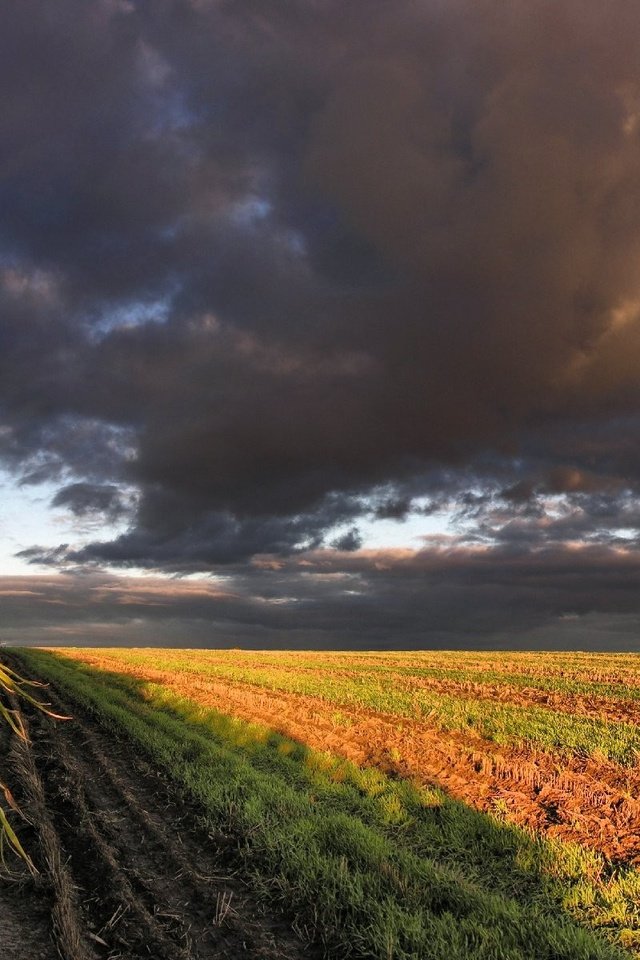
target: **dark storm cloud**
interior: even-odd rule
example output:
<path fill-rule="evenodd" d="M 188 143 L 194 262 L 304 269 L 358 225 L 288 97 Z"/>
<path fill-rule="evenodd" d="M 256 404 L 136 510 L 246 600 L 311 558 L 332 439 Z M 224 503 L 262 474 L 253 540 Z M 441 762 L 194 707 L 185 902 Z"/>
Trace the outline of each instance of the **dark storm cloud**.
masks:
<path fill-rule="evenodd" d="M 86 483 L 74 483 L 60 489 L 54 497 L 51 504 L 55 507 L 67 507 L 77 518 L 99 514 L 109 520 L 114 521 L 120 518 L 127 513 L 127 506 L 123 499 L 120 491 L 115 485 L 102 485 Z"/>
<path fill-rule="evenodd" d="M 325 530 L 350 519 L 360 508 L 351 498 L 334 496 L 326 498 L 316 513 L 293 516 L 251 516 L 239 519 L 228 512 L 200 512 L 194 525 L 194 508 L 179 498 L 170 498 L 163 492 L 147 497 L 143 510 L 136 515 L 136 525 L 111 541 L 92 544 L 77 550 L 67 545 L 56 549 L 34 547 L 21 551 L 19 556 L 32 564 L 75 567 L 79 564 L 107 564 L 161 569 L 186 573 L 213 568 L 219 564 L 236 563 L 253 555 L 266 552 L 287 555 L 318 547 L 322 544 Z M 334 545 L 339 549 L 356 549 L 360 542 L 357 531 L 352 529 L 337 539 Z"/>
<path fill-rule="evenodd" d="M 640 379 L 640 36 L 636 0 L 499 3 L 495 0 L 310 2 L 171 0 L 25 0 L 0 12 L 0 132 L 0 454 L 22 482 L 58 481 L 55 507 L 116 519 L 137 500 L 129 529 L 115 539 L 50 553 L 48 559 L 192 571 L 267 553 L 291 557 L 324 544 L 359 553 L 358 517 L 402 520 L 413 512 L 455 509 L 464 542 L 559 544 L 563 538 L 606 541 L 605 526 L 635 537 Z"/>

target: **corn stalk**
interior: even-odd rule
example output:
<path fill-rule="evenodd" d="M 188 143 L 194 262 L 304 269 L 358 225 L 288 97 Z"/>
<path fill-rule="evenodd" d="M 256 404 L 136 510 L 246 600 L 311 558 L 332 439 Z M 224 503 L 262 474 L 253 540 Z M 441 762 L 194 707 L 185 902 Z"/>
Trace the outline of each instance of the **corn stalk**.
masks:
<path fill-rule="evenodd" d="M 48 715 L 57 719 L 70 719 L 54 713 L 49 709 L 49 705 L 41 702 L 29 692 L 28 688 L 42 687 L 45 685 L 34 681 L 29 681 L 4 664 L 0 664 L 0 723 L 5 722 L 14 734 L 23 742 L 29 743 L 24 723 L 19 709 L 9 706 L 10 700 L 27 702 Z M 0 807 L 0 862 L 5 863 L 4 852 L 6 843 L 22 858 L 32 873 L 37 872 L 33 863 L 20 842 L 1 804 Z M 21 813 L 9 789 L 4 783 L 0 782 L 0 790 L 4 795 L 7 806 L 18 813 Z"/>

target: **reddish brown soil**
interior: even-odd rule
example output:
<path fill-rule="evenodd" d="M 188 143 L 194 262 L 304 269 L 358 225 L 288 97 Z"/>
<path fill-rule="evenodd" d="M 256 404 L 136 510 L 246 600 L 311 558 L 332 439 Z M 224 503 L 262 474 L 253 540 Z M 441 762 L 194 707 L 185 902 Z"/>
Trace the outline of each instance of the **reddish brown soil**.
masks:
<path fill-rule="evenodd" d="M 327 749 L 361 764 L 377 765 L 390 773 L 441 786 L 451 795 L 484 811 L 503 810 L 510 821 L 551 836 L 578 842 L 616 861 L 640 863 L 640 789 L 640 769 L 624 767 L 604 758 L 559 757 L 545 752 L 497 746 L 474 732 L 443 732 L 424 723 L 365 710 L 330 704 L 320 698 L 270 691 L 252 685 L 205 678 L 197 674 L 179 674 L 127 666 L 126 672 L 163 684 L 179 694 L 225 713 L 263 723 L 316 749 Z M 102 663 L 103 668 L 114 669 L 112 661 Z"/>
<path fill-rule="evenodd" d="M 1 956 L 11 960 L 101 960 L 238 960 L 300 960 L 315 954 L 296 937 L 284 920 L 268 916 L 233 870 L 234 851 L 225 835 L 207 835 L 197 818 L 198 811 L 188 806 L 159 774 L 132 754 L 131 746 L 104 732 L 76 711 L 73 722 L 56 722 L 36 712 L 28 715 L 31 746 L 10 750 L 7 773 L 23 808 L 31 817 L 36 828 L 20 828 L 23 840 L 42 871 L 36 885 L 30 880 L 19 894 L 8 882 L 0 885 Z M 52 695 L 57 710 L 65 711 L 65 705 Z"/>

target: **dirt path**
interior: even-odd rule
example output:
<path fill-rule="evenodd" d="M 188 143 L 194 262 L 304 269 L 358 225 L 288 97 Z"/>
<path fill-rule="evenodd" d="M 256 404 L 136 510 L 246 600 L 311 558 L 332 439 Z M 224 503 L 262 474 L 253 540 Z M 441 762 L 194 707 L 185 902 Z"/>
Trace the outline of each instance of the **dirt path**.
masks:
<path fill-rule="evenodd" d="M 55 722 L 34 712 L 27 713 L 31 746 L 11 749 L 7 774 L 37 827 L 22 833 L 31 851 L 38 847 L 42 875 L 38 883 L 40 907 L 33 882 L 30 896 L 21 902 L 14 885 L 0 882 L 0 955 L 14 960 L 51 960 L 60 954 L 65 960 L 232 960 L 300 960 L 313 955 L 294 935 L 285 922 L 266 914 L 231 868 L 232 852 L 224 835 L 208 836 L 197 821 L 197 815 L 153 769 L 132 754 L 131 746 L 103 732 L 76 712 L 73 722 Z M 58 710 L 69 710 L 48 690 L 48 697 Z M 51 948 L 53 934 L 59 954 Z"/>

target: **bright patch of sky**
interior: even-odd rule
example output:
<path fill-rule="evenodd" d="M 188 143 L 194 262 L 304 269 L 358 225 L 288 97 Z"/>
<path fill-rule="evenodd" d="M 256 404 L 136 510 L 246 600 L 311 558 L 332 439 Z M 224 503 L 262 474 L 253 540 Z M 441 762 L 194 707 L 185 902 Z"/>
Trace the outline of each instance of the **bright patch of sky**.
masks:
<path fill-rule="evenodd" d="M 62 544 L 79 546 L 91 539 L 111 539 L 123 530 L 124 524 L 103 524 L 94 519 L 89 520 L 76 518 L 68 510 L 51 508 L 50 503 L 58 488 L 50 484 L 19 486 L 8 473 L 0 473 L 0 575 L 8 576 L 41 573 L 44 568 L 30 564 L 16 554 L 35 545 L 46 548 L 55 548 Z"/>
<path fill-rule="evenodd" d="M 614 528 L 609 531 L 611 536 L 611 537 L 629 541 L 631 542 L 636 540 L 640 531 L 635 526 L 630 528 Z"/>
<path fill-rule="evenodd" d="M 116 307 L 110 307 L 97 317 L 90 317 L 92 335 L 99 340 L 106 334 L 115 329 L 125 329 L 143 325 L 147 323 L 164 323 L 168 319 L 171 303 L 170 295 L 165 297 L 146 301 L 135 301 Z"/>
<path fill-rule="evenodd" d="M 451 536 L 452 532 L 450 524 L 453 515 L 446 510 L 428 515 L 412 513 L 402 520 L 388 519 L 359 519 L 356 526 L 362 539 L 362 549 L 374 550 L 393 549 L 408 549 L 419 550 L 424 544 L 425 540 Z M 348 532 L 350 524 L 333 530 L 326 540 L 331 540 Z"/>

